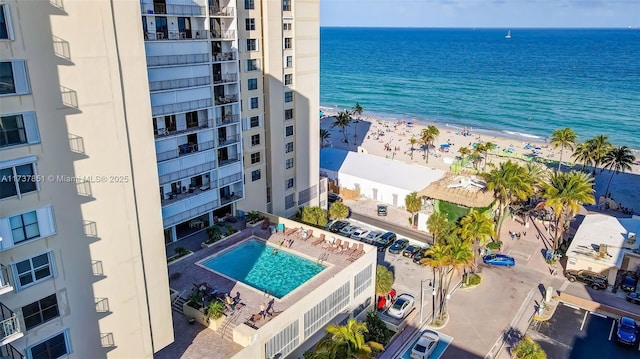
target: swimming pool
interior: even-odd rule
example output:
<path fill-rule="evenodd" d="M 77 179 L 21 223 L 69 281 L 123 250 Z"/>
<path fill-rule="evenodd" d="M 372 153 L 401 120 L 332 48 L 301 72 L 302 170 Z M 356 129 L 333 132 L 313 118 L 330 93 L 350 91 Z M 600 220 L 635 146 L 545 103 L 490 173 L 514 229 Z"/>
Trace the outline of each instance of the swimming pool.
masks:
<path fill-rule="evenodd" d="M 199 264 L 209 269 L 220 273 L 234 280 L 239 281 L 278 298 L 283 297 L 322 271 L 326 267 L 317 263 L 281 250 L 274 253 L 276 247 L 272 247 L 259 240 L 251 239 L 234 248 L 213 258 L 205 260 Z"/>

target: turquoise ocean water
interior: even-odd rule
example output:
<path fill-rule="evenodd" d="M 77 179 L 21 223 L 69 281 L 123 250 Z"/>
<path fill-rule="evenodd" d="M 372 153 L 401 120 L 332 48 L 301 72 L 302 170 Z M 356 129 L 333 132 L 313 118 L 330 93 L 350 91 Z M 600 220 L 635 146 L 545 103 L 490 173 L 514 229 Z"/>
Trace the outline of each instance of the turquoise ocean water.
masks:
<path fill-rule="evenodd" d="M 505 39 L 506 29 L 400 29 L 378 28 L 321 28 L 321 105 L 328 108 L 350 108 L 357 100 L 365 108 L 365 114 L 398 119 L 414 119 L 425 123 L 436 122 L 455 127 L 471 127 L 475 131 L 488 130 L 515 137 L 529 136 L 548 137 L 554 129 L 570 127 L 584 140 L 600 134 L 608 135 L 614 144 L 640 149 L 640 31 L 624 29 L 512 29 L 512 39 Z"/>

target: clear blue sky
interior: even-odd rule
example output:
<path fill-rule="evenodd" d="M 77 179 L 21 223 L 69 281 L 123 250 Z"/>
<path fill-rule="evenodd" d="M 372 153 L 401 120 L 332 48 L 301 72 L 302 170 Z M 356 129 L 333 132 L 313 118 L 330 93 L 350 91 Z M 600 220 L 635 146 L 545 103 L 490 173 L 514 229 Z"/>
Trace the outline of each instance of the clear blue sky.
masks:
<path fill-rule="evenodd" d="M 320 0 L 321 14 L 321 26 L 386 27 L 480 27 L 503 28 L 534 27 L 615 27 L 640 26 L 640 0 Z"/>

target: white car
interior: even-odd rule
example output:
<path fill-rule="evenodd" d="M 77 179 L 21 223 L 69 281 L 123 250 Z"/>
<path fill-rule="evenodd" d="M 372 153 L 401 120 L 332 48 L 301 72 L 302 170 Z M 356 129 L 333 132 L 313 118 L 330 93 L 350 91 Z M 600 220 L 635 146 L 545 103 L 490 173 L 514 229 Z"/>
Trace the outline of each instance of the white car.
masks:
<path fill-rule="evenodd" d="M 387 311 L 388 315 L 395 318 L 400 319 L 405 318 L 408 313 L 413 309 L 415 300 L 413 296 L 405 293 L 400 295 L 395 301 L 391 307 Z"/>
<path fill-rule="evenodd" d="M 349 225 L 347 225 L 339 231 L 339 234 L 344 236 L 346 237 L 350 237 L 353 232 L 360 228 L 360 227 Z"/>
<path fill-rule="evenodd" d="M 383 233 L 378 231 L 371 231 L 364 237 L 362 237 L 362 241 L 369 244 L 372 244 L 377 241 L 377 239 L 383 235 Z"/>
<path fill-rule="evenodd" d="M 367 234 L 368 236 L 369 231 L 365 229 L 361 228 L 359 228 L 351 234 L 350 238 L 358 240 L 362 240 Z"/>
<path fill-rule="evenodd" d="M 436 333 L 428 330 L 423 332 L 417 342 L 413 347 L 409 356 L 413 359 L 428 359 L 433 352 L 437 346 L 439 342 L 439 335 Z"/>

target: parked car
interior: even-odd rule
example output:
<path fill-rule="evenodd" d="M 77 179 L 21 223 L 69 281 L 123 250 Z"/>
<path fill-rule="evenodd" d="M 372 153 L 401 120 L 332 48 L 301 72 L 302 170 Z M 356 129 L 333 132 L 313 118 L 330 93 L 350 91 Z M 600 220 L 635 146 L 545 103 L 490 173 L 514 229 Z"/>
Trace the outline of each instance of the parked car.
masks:
<path fill-rule="evenodd" d="M 350 224 L 349 222 L 345 221 L 337 221 L 333 223 L 329 229 L 331 232 L 335 233 L 339 233 L 339 231 Z"/>
<path fill-rule="evenodd" d="M 350 238 L 358 240 L 362 240 L 370 231 L 362 228 L 359 228 L 351 234 Z"/>
<path fill-rule="evenodd" d="M 411 245 L 409 245 L 402 251 L 402 255 L 405 257 L 409 258 L 413 258 L 413 256 L 421 250 L 421 248 L 417 246 Z"/>
<path fill-rule="evenodd" d="M 381 236 L 381 237 L 376 240 L 373 244 L 377 249 L 378 252 L 383 252 L 387 250 L 393 243 L 393 242 L 388 239 Z"/>
<path fill-rule="evenodd" d="M 637 279 L 635 277 L 631 276 L 625 276 L 621 285 L 621 289 L 627 292 L 635 292 L 637 283 Z"/>
<path fill-rule="evenodd" d="M 512 257 L 502 254 L 490 254 L 483 257 L 483 261 L 485 264 L 497 266 L 505 266 L 510 267 L 515 265 L 515 259 Z"/>
<path fill-rule="evenodd" d="M 608 285 L 607 277 L 598 273 L 586 270 L 566 270 L 565 276 L 568 280 L 572 282 L 579 281 L 584 283 L 590 286 L 594 289 L 606 289 Z"/>
<path fill-rule="evenodd" d="M 419 248 L 421 249 L 413 256 L 413 261 L 414 263 L 422 265 L 421 260 L 429 256 L 425 255 L 426 250 L 429 249 L 429 246 L 426 246 L 426 247 Z"/>
<path fill-rule="evenodd" d="M 388 251 L 392 254 L 397 254 L 401 253 L 404 249 L 408 247 L 409 243 L 410 242 L 406 239 L 398 239 L 389 247 Z"/>
<path fill-rule="evenodd" d="M 410 358 L 415 359 L 428 359 L 433 352 L 437 346 L 439 342 L 439 335 L 432 331 L 427 330 L 422 333 L 420 337 L 416 343 L 413 347 L 410 354 Z"/>
<path fill-rule="evenodd" d="M 387 314 L 392 317 L 398 319 L 403 319 L 413 309 L 415 300 L 413 296 L 405 293 L 400 295 L 395 301 L 391 307 L 387 310 Z"/>
<path fill-rule="evenodd" d="M 388 294 L 384 295 L 379 295 L 377 301 L 377 307 L 376 305 L 377 310 L 385 310 L 392 304 L 396 297 L 396 291 L 395 289 L 391 289 L 391 290 Z"/>
<path fill-rule="evenodd" d="M 340 196 L 331 192 L 329 192 L 327 196 L 328 203 L 330 204 L 334 202 L 342 202 L 343 200 Z"/>
<path fill-rule="evenodd" d="M 382 233 L 378 231 L 371 231 L 364 237 L 363 237 L 362 241 L 366 243 L 372 244 L 384 233 Z"/>
<path fill-rule="evenodd" d="M 627 317 L 622 316 L 618 322 L 617 337 L 618 342 L 631 345 L 635 345 L 637 338 L 638 331 L 638 327 L 633 318 Z"/>
<path fill-rule="evenodd" d="M 356 226 L 350 225 L 348 225 L 344 227 L 339 231 L 339 234 L 344 236 L 346 237 L 350 237 L 352 233 L 356 231 L 358 229 L 360 229 L 361 228 Z"/>
<path fill-rule="evenodd" d="M 377 215 L 380 216 L 387 216 L 387 207 L 388 206 L 379 204 L 378 206 L 377 204 Z"/>
<path fill-rule="evenodd" d="M 626 296 L 626 300 L 632 303 L 636 304 L 640 304 L 640 293 L 636 292 L 631 292 L 633 293 L 628 293 Z"/>

